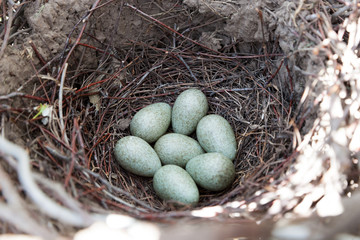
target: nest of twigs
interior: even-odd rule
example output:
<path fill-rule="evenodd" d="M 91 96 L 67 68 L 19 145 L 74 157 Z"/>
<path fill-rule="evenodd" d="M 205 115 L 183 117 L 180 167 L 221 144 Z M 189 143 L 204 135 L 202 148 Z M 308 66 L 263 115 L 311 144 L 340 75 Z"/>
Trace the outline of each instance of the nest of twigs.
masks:
<path fill-rule="evenodd" d="M 44 200 L 35 195 L 47 193 L 47 201 L 60 202 L 62 214 L 52 214 L 51 210 L 29 209 L 20 203 L 25 212 L 22 221 L 41 211 L 35 222 L 41 227 L 44 219 L 52 219 L 62 235 L 66 226 L 87 226 L 99 217 L 93 214 L 120 213 L 139 219 L 163 220 L 172 221 L 179 218 L 209 217 L 221 219 L 264 219 L 270 216 L 280 217 L 286 212 L 302 208 L 296 212 L 306 215 L 319 203 L 331 194 L 330 201 L 345 190 L 344 181 L 357 181 L 357 169 L 349 170 L 354 163 L 351 156 L 358 154 L 359 144 L 351 140 L 355 131 L 359 131 L 359 87 L 356 81 L 359 61 L 355 52 L 359 42 L 358 33 L 353 33 L 346 28 L 357 26 L 358 17 L 357 6 L 346 3 L 334 6 L 321 1 L 307 5 L 302 4 L 289 6 L 293 13 L 284 26 L 292 29 L 295 42 L 292 51 L 285 53 L 276 34 L 271 38 L 263 31 L 263 41 L 246 44 L 248 52 L 240 52 L 236 46 L 242 42 L 233 42 L 216 49 L 196 39 L 196 31 L 175 30 L 161 21 L 141 11 L 138 7 L 126 3 L 122 5 L 148 21 L 162 33 L 163 37 L 149 41 L 130 40 L 121 49 L 102 43 L 91 35 L 87 24 L 103 6 L 96 0 L 92 7 L 78 22 L 64 44 L 62 52 L 42 64 L 41 55 L 32 44 L 32 49 L 40 60 L 35 77 L 27 80 L 34 86 L 31 93 L 18 92 L 0 97 L 4 103 L 1 108 L 3 123 L 10 120 L 24 132 L 20 137 L 27 140 L 33 175 L 29 169 L 27 155 L 17 148 L 18 155 L 12 152 L 10 144 L 3 152 L 0 171 L 3 178 L 8 180 L 1 184 L 3 205 L 9 204 L 9 214 L 13 208 L 9 196 L 19 194 L 6 192 L 6 184 L 19 180 L 27 196 L 39 207 Z M 228 120 L 235 132 L 238 148 L 234 163 L 236 170 L 236 179 L 229 189 L 216 193 L 200 189 L 200 203 L 195 207 L 178 207 L 157 197 L 152 186 L 152 179 L 136 176 L 121 168 L 114 158 L 113 151 L 114 145 L 120 138 L 130 135 L 129 124 L 135 113 L 151 103 L 164 102 L 172 105 L 179 94 L 189 88 L 197 88 L 204 92 L 209 102 L 209 113 L 219 114 Z M 95 56 L 96 67 L 90 66 L 81 58 L 89 52 Z M 300 59 L 307 61 L 306 65 L 315 64 L 319 71 L 309 72 L 299 69 L 304 66 Z M 8 103 L 12 98 L 19 98 L 26 107 L 15 107 Z M 266 9 L 258 10 L 259 22 L 264 24 L 263 15 Z M 20 231 L 35 234 L 31 227 L 20 227 Z M 213 210 L 204 215 L 201 210 L 216 206 Z M 18 227 L 1 212 L 0 217 Z M 309 79 L 304 87 L 299 76 Z M 27 181 L 38 182 L 33 186 L 23 185 Z M 332 80 L 324 82 L 324 75 Z M 254 210 L 262 215 L 253 215 Z M 343 132 L 347 137 L 340 137 Z M 19 161 L 14 161 L 11 155 Z"/>
<path fill-rule="evenodd" d="M 120 138 L 130 135 L 129 124 L 135 113 L 147 105 L 157 102 L 166 102 L 172 106 L 177 96 L 182 92 L 190 88 L 198 88 L 204 92 L 209 102 L 209 114 L 219 114 L 228 120 L 235 131 L 238 148 L 235 164 L 237 176 L 231 189 L 220 193 L 202 191 L 198 207 L 221 205 L 238 197 L 248 198 L 264 186 L 267 181 L 284 170 L 284 161 L 292 152 L 290 128 L 288 121 L 292 116 L 293 108 L 297 106 L 292 102 L 292 80 L 289 72 L 289 82 L 280 89 L 276 87 L 280 81 L 276 73 L 281 68 L 285 69 L 286 65 L 282 63 L 284 57 L 275 42 L 265 57 L 261 46 L 258 53 L 253 53 L 249 56 L 240 56 L 232 57 L 225 53 L 213 51 L 200 44 L 177 36 L 175 46 L 162 48 L 152 46 L 142 42 L 135 42 L 130 44 L 115 55 L 99 46 L 101 64 L 98 69 L 90 72 L 81 72 L 86 66 L 76 66 L 77 72 L 64 68 L 59 86 L 55 91 L 55 95 L 62 94 L 63 102 L 52 109 L 52 115 L 47 125 L 40 127 L 47 129 L 43 137 L 37 137 L 37 142 L 45 154 L 39 161 L 46 164 L 46 173 L 58 182 L 63 182 L 68 188 L 71 181 L 77 184 L 76 191 L 80 200 L 96 202 L 100 201 L 100 207 L 105 207 L 110 210 L 124 210 L 131 215 L 140 217 L 161 212 L 161 216 L 166 216 L 167 211 L 173 216 L 172 207 L 158 198 L 153 191 L 151 179 L 133 175 L 122 169 L 114 158 L 113 151 L 114 145 Z M 39 81 L 37 96 L 45 99 L 54 90 L 54 86 L 45 86 Z M 103 186 L 104 183 L 95 178 L 89 178 L 86 173 L 90 170 L 114 187 L 122 189 L 121 193 Z M 31 120 L 36 124 L 44 117 L 40 116 Z M 36 135 L 32 132 L 28 132 L 30 136 Z M 39 131 L 36 126 L 32 131 Z M 112 195 L 105 195 L 109 190 Z"/>

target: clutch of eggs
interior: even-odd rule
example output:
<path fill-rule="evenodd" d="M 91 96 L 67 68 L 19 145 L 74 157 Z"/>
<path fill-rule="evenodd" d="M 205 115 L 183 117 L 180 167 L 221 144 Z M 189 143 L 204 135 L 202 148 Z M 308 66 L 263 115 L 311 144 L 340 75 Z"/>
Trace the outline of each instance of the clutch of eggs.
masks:
<path fill-rule="evenodd" d="M 211 191 L 222 191 L 231 185 L 235 177 L 235 168 L 232 161 L 235 157 L 237 145 L 234 133 L 228 121 L 219 115 L 214 114 L 206 115 L 209 107 L 206 97 L 199 89 L 190 89 L 181 93 L 176 100 L 172 109 L 168 103 L 155 103 L 143 108 L 135 114 L 130 124 L 130 131 L 133 136 L 124 137 L 117 142 L 114 150 L 116 159 L 125 170 L 137 175 L 147 177 L 153 177 L 153 186 L 156 193 L 162 200 L 170 200 L 184 204 L 196 204 L 199 199 L 199 193 L 198 186 Z M 171 123 L 174 133 L 166 134 Z M 197 141 L 188 135 L 196 132 Z M 150 144 L 155 143 L 153 148 Z"/>

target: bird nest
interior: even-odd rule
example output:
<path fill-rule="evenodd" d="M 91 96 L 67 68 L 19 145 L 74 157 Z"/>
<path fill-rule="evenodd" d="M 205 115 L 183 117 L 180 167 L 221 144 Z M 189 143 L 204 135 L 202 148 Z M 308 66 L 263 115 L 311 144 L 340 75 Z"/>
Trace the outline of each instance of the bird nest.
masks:
<path fill-rule="evenodd" d="M 250 7 L 240 4 L 209 1 L 206 6 L 189 1 L 181 5 L 175 3 L 156 8 L 147 2 L 142 6 L 114 1 L 87 3 L 91 10 L 84 10 L 71 27 L 58 51 L 39 48 L 35 39 L 43 34 L 36 26 L 35 14 L 46 15 L 45 10 L 51 8 L 51 3 L 42 3 L 42 12 L 32 4 L 13 3 L 9 1 L 3 12 L 25 6 L 25 15 L 30 24 L 40 35 L 33 35 L 26 51 L 36 72 L 16 91 L 1 96 L 2 130 L 4 137 L 17 140 L 17 146 L 2 138 L 0 176 L 4 181 L 1 185 L 1 218 L 11 225 L 1 225 L 5 232 L 22 232 L 44 236 L 54 232 L 67 235 L 69 227 L 85 227 L 109 213 L 117 213 L 144 220 L 172 222 L 178 219 L 209 218 L 230 221 L 276 219 L 290 211 L 307 217 L 315 207 L 319 214 L 325 216 L 337 214 L 341 208 L 325 209 L 326 204 L 337 204 L 340 195 L 351 191 L 357 181 L 356 157 L 359 150 L 359 87 L 357 82 L 359 63 L 356 51 L 360 38 L 356 32 L 358 15 L 357 8 L 349 3 L 333 4 L 323 1 L 310 3 L 283 1 L 272 3 L 258 3 Z M 209 114 L 219 114 L 229 121 L 236 135 L 237 151 L 235 160 L 236 178 L 230 188 L 217 193 L 200 189 L 200 200 L 197 206 L 178 206 L 157 197 L 152 186 L 152 179 L 133 175 L 120 167 L 113 154 L 114 145 L 121 138 L 130 135 L 129 126 L 132 117 L 142 108 L 155 102 L 166 102 L 172 106 L 178 95 L 189 88 L 198 88 L 206 95 L 209 105 Z M 107 31 L 107 26 L 99 27 L 98 21 L 110 21 L 104 14 L 110 14 L 113 31 Z M 127 18 L 131 20 L 129 37 L 116 41 L 119 35 L 126 36 L 128 30 L 123 25 Z M 253 16 L 243 26 L 239 24 L 246 9 Z M 249 35 L 237 38 L 235 27 L 239 27 Z M 16 205 L 21 212 L 14 221 L 10 216 Z M 230 6 L 235 9 L 231 14 L 224 11 L 220 6 Z M 131 35 L 137 25 L 141 26 L 135 35 Z M 174 18 L 184 22 L 175 26 Z M 32 217 L 35 222 L 23 224 Z M 52 221 L 52 228 L 43 224 Z"/>

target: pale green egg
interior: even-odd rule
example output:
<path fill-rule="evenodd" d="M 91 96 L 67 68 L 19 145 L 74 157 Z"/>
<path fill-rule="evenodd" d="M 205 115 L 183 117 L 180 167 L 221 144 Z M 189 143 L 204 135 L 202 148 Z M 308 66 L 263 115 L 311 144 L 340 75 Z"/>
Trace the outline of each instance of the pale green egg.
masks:
<path fill-rule="evenodd" d="M 114 154 L 116 159 L 120 164 L 123 168 L 130 172 L 141 176 L 150 177 L 154 176 L 155 172 L 161 167 L 161 162 L 158 156 L 154 150 L 147 142 L 140 138 L 135 136 L 128 136 L 119 140 L 116 144 L 114 150 Z"/>
<path fill-rule="evenodd" d="M 191 159 L 196 156 L 204 153 L 204 152 L 200 145 L 197 141 L 192 138 L 185 135 L 174 133 L 170 133 L 160 137 L 158 141 L 155 144 L 154 148 L 158 155 L 161 161 L 164 165 L 170 164 L 177 165 L 181 167 L 185 167 L 186 163 Z"/>
<path fill-rule="evenodd" d="M 170 200 L 184 204 L 196 204 L 199 200 L 199 192 L 196 184 L 189 174 L 182 168 L 178 166 L 174 165 L 165 165 L 158 170 L 155 174 L 153 180 L 153 186 L 156 193 L 161 199 L 166 200 Z"/>
<path fill-rule="evenodd" d="M 198 185 L 208 190 L 215 191 L 220 191 L 225 189 L 230 186 L 233 182 L 235 177 L 235 169 L 234 165 L 230 159 L 219 153 L 205 153 L 194 158 L 189 161 L 186 166 L 186 170 Z"/>
<path fill-rule="evenodd" d="M 171 107 L 166 103 L 156 103 L 148 106 L 142 109 L 136 113 L 132 120 L 130 124 L 130 130 L 132 135 L 139 137 L 143 139 L 149 143 L 153 143 L 163 135 L 167 130 L 170 124 L 171 120 Z"/>
<path fill-rule="evenodd" d="M 197 126 L 196 132 L 197 138 L 199 142 L 203 149 L 207 152 L 216 152 L 221 153 L 227 157 L 231 160 L 235 158 L 237 146 L 235 137 L 234 132 L 227 120 L 218 115 L 212 114 L 206 116 L 201 119 Z"/>
<path fill-rule="evenodd" d="M 195 131 L 197 125 L 201 118 L 205 116 L 208 110 L 208 103 L 206 97 L 200 90 L 196 89 L 190 89 L 181 93 L 176 100 L 173 107 L 172 116 L 172 127 L 174 132 L 186 135 L 188 135 Z"/>

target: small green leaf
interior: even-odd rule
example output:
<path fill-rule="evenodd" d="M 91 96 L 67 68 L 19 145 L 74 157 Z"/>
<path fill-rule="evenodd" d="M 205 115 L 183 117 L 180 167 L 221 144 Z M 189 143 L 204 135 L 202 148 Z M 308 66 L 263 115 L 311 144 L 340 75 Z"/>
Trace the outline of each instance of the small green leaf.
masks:
<path fill-rule="evenodd" d="M 31 119 L 33 119 L 37 118 L 40 114 L 42 114 L 43 111 L 48 108 L 48 105 L 46 104 L 41 104 L 35 109 L 39 112 Z"/>

